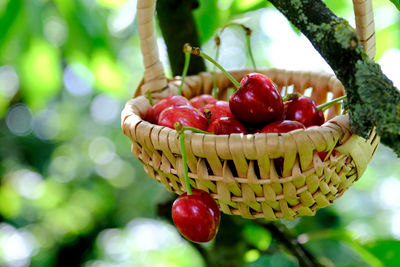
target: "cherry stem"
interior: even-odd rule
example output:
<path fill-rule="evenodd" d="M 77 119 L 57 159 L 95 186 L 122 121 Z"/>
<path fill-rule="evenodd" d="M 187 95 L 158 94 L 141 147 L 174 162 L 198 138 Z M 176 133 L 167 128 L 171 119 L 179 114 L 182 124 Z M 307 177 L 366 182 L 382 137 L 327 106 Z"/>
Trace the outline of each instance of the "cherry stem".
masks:
<path fill-rule="evenodd" d="M 210 110 L 206 108 L 206 110 L 205 108 L 203 112 L 205 116 L 207 119 L 209 125 L 211 122 L 211 118 L 212 114 Z"/>
<path fill-rule="evenodd" d="M 146 94 L 146 98 L 147 98 L 151 106 L 153 106 L 153 99 L 150 91 L 148 90 L 144 93 Z"/>
<path fill-rule="evenodd" d="M 183 131 L 191 131 L 197 133 L 208 134 L 212 134 L 212 133 L 201 130 L 193 127 L 187 126 L 182 126 Z"/>
<path fill-rule="evenodd" d="M 328 102 L 317 106 L 317 110 L 321 110 L 324 111 L 331 107 L 332 105 L 345 99 L 346 99 L 347 96 L 345 95 L 340 97 L 339 97 Z"/>
<path fill-rule="evenodd" d="M 185 137 L 184 132 L 184 128 L 182 124 L 178 122 L 177 121 L 174 125 L 174 126 L 177 131 L 179 135 L 180 143 L 181 148 L 183 165 L 184 171 L 184 176 L 186 187 L 187 196 L 188 195 L 193 195 L 188 175 L 188 171 L 186 154 Z"/>
<path fill-rule="evenodd" d="M 185 77 L 186 77 L 190 61 L 191 54 L 190 52 L 191 48 L 190 50 L 187 46 L 191 47 L 190 46 L 189 44 L 185 44 L 183 50 L 185 54 L 185 59 L 184 66 L 181 79 L 181 83 L 179 87 L 178 94 L 178 95 L 182 95 L 182 90 L 184 82 Z"/>
<path fill-rule="evenodd" d="M 250 41 L 251 37 L 251 32 L 250 30 L 250 35 L 249 33 L 246 37 L 247 41 L 247 45 L 249 54 L 253 67 L 254 71 L 257 71 L 256 65 L 253 55 L 251 48 L 251 39 Z"/>
<path fill-rule="evenodd" d="M 220 34 L 228 27 L 231 26 L 238 26 L 242 28 L 245 31 L 246 35 L 246 43 L 249 55 L 250 58 L 253 66 L 254 71 L 256 71 L 257 70 L 254 58 L 252 53 L 251 44 L 251 38 L 252 30 L 248 27 L 243 24 L 234 22 L 226 24 L 225 25 L 221 27 Z"/>
<path fill-rule="evenodd" d="M 191 49 L 191 54 L 199 56 L 204 58 L 211 62 L 221 70 L 228 78 L 234 85 L 236 89 L 239 89 L 241 86 L 241 84 L 237 81 L 219 64 L 213 59 L 209 56 L 200 50 L 200 48 L 194 48 L 190 47 Z"/>
<path fill-rule="evenodd" d="M 216 67 L 214 64 L 213 69 L 213 87 L 212 94 L 214 98 L 217 98 L 218 96 L 217 79 Z M 216 57 L 215 55 L 216 60 L 218 60 L 220 51 L 220 46 L 221 42 L 219 34 L 218 36 L 217 34 L 215 38 L 216 50 Z"/>
<path fill-rule="evenodd" d="M 295 93 L 288 94 L 282 97 L 283 102 L 291 100 L 295 100 L 299 98 L 301 95 L 301 94 L 297 92 L 293 92 Z"/>

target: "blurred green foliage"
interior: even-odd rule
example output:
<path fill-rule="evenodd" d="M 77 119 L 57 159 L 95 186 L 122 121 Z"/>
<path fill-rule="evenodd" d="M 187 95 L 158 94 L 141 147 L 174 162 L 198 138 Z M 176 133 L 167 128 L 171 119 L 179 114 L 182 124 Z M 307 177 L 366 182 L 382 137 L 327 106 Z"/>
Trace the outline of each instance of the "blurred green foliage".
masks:
<path fill-rule="evenodd" d="M 182 239 L 171 224 L 168 216 L 162 216 L 161 207 L 173 198 L 162 186 L 148 178 L 139 162 L 130 154 L 130 141 L 121 133 L 119 116 L 125 101 L 132 96 L 144 72 L 137 30 L 135 0 L 1 0 L 0 6 L 0 266 L 9 266 L 251 266 L 298 266 L 297 260 L 276 241 L 267 230 L 244 219 L 223 217 L 220 233 L 216 241 L 205 245 L 190 244 Z M 381 147 L 361 180 L 333 206 L 320 211 L 315 217 L 298 219 L 292 222 L 283 222 L 298 239 L 326 266 L 397 266 L 400 259 L 400 195 L 400 162 L 386 147 Z M 200 7 L 194 13 L 202 42 L 206 50 L 213 50 L 212 38 L 217 28 L 232 20 L 243 22 L 254 28 L 253 43 L 259 66 L 275 64 L 266 47 L 274 41 L 260 28 L 263 16 L 274 9 L 266 0 L 200 0 Z M 373 2 L 377 9 L 377 61 L 387 50 L 400 48 L 399 15 L 385 16 L 395 8 L 386 0 L 379 0 Z M 223 50 L 244 49 L 242 35 L 232 31 L 230 35 L 222 36 Z M 341 16 L 352 17 L 351 1 L 343 0 L 339 1 L 327 0 L 326 4 Z M 248 58 L 241 61 L 222 52 L 221 60 L 231 67 L 243 67 L 250 64 Z M 160 55 L 168 73 L 168 62 L 162 49 Z M 263 25 L 272 30 L 277 25 Z"/>

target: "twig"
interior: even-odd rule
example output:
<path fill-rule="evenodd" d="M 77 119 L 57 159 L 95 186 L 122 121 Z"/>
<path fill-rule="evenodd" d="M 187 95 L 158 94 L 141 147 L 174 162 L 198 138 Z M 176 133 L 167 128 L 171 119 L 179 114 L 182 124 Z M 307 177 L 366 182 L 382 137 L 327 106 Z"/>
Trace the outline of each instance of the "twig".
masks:
<path fill-rule="evenodd" d="M 319 267 L 322 265 L 317 262 L 315 257 L 301 244 L 297 240 L 294 236 L 292 236 L 284 225 L 276 223 L 264 223 L 260 221 L 255 221 L 255 223 L 263 227 L 269 231 L 274 239 L 283 245 L 292 255 L 296 257 L 298 261 L 300 266 L 305 267 Z"/>

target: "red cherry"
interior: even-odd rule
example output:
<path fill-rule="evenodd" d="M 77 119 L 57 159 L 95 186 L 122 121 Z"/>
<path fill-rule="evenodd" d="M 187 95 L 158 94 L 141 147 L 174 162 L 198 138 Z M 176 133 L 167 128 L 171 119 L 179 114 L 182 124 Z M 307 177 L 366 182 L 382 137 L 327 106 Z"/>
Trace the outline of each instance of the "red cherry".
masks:
<path fill-rule="evenodd" d="M 180 95 L 171 95 L 173 96 L 166 97 L 162 99 L 152 106 L 148 112 L 146 116 L 146 120 L 152 123 L 157 124 L 158 122 L 159 116 L 161 112 L 167 108 L 174 106 L 177 106 L 190 105 L 189 100 L 184 97 Z"/>
<path fill-rule="evenodd" d="M 210 121 L 211 122 L 219 118 L 224 117 L 233 117 L 233 115 L 230 109 L 229 104 L 228 102 L 224 101 L 218 101 L 212 104 L 209 104 L 204 107 L 204 111 L 207 110 L 208 110 L 211 112 L 211 116 Z"/>
<path fill-rule="evenodd" d="M 296 121 L 283 120 L 285 121 L 277 121 L 267 125 L 261 130 L 261 133 L 285 133 L 289 132 L 293 130 L 299 129 L 303 129 L 307 128 L 301 123 Z"/>
<path fill-rule="evenodd" d="M 325 120 L 325 118 L 324 114 L 322 110 L 319 110 L 315 119 L 315 124 L 319 126 L 323 124 L 324 124 Z"/>
<path fill-rule="evenodd" d="M 312 99 L 308 97 L 304 96 L 300 96 L 299 98 L 290 101 L 287 108 L 286 115 L 285 119 L 290 120 L 294 120 L 300 122 L 307 127 L 315 125 L 318 126 L 323 124 L 325 120 L 324 117 L 323 112 L 318 110 L 316 102 Z"/>
<path fill-rule="evenodd" d="M 325 161 L 325 159 L 327 155 L 327 153 L 322 151 L 323 152 L 318 152 L 318 155 L 321 160 L 321 161 Z"/>
<path fill-rule="evenodd" d="M 252 73 L 245 76 L 240 82 L 242 86 L 236 91 L 234 92 L 229 101 L 230 108 L 235 118 L 243 123 L 253 125 L 258 125 L 262 124 L 265 125 L 271 122 L 283 119 L 283 113 L 284 111 L 282 99 L 274 83 L 267 77 L 261 74 L 256 73 Z"/>
<path fill-rule="evenodd" d="M 285 121 L 277 121 L 267 125 L 261 131 L 261 133 L 285 133 L 298 129 L 305 129 L 305 127 L 302 123 L 295 121 L 283 120 Z M 284 160 L 283 158 L 276 158 L 278 159 L 274 159 L 274 162 L 276 170 L 278 174 L 278 175 L 282 175 L 283 166 Z"/>
<path fill-rule="evenodd" d="M 328 154 L 329 153 L 325 152 L 321 151 L 323 152 L 318 152 L 319 158 L 320 156 L 321 161 L 325 161 L 326 158 Z M 337 151 L 335 150 L 333 150 L 331 154 L 331 155 L 335 156 L 337 155 Z"/>
<path fill-rule="evenodd" d="M 234 133 L 241 133 L 246 134 L 247 132 L 246 127 L 241 123 L 232 117 L 221 117 L 212 121 L 210 125 L 208 126 L 207 131 L 218 135 L 228 134 L 227 135 Z"/>
<path fill-rule="evenodd" d="M 247 128 L 247 132 L 251 134 L 253 134 L 260 133 L 260 132 L 262 128 L 258 127 L 256 127 L 248 126 Z"/>
<path fill-rule="evenodd" d="M 194 107 L 203 112 L 203 109 L 206 105 L 214 103 L 218 101 L 211 95 L 207 94 L 204 94 L 197 96 L 189 100 L 190 104 Z"/>
<path fill-rule="evenodd" d="M 205 191 L 198 189 L 194 189 L 192 195 L 189 195 L 185 192 L 174 201 L 172 208 L 172 218 L 174 223 L 181 234 L 186 238 L 194 242 L 207 242 L 213 239 L 216 235 L 219 227 L 220 217 L 220 212 L 217 204 L 213 198 Z"/>
<path fill-rule="evenodd" d="M 180 122 L 183 126 L 187 126 L 196 128 L 205 131 L 208 126 L 208 121 L 204 114 L 200 113 L 198 110 L 191 106 L 187 105 L 185 106 L 173 106 L 168 108 L 164 110 L 160 113 L 158 121 L 158 125 L 168 127 L 174 129 L 175 122 Z"/>

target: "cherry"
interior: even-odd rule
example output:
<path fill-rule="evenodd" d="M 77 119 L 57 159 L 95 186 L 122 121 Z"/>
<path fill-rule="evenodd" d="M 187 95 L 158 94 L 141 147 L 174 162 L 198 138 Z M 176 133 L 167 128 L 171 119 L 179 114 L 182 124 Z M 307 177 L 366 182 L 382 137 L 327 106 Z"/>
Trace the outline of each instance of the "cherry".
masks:
<path fill-rule="evenodd" d="M 180 95 L 173 95 L 164 98 L 152 106 L 146 115 L 146 120 L 152 123 L 157 124 L 158 122 L 159 116 L 162 111 L 170 107 L 175 106 L 179 106 L 190 105 L 189 100 L 184 97 Z"/>
<path fill-rule="evenodd" d="M 261 130 L 261 133 L 286 133 L 296 129 L 306 129 L 306 127 L 301 123 L 296 121 L 284 120 L 282 121 L 277 121 L 267 125 Z"/>
<path fill-rule="evenodd" d="M 213 198 L 205 191 L 199 189 L 195 189 L 191 192 L 194 194 L 189 195 L 185 192 L 174 201 L 172 208 L 172 218 L 174 223 L 181 234 L 186 238 L 194 242 L 207 242 L 213 239 L 216 235 L 219 227 L 220 217 L 220 212 L 218 206 Z"/>
<path fill-rule="evenodd" d="M 226 134 L 228 135 L 234 133 L 241 133 L 246 134 L 247 132 L 246 127 L 241 123 L 234 118 L 232 117 L 221 117 L 216 119 L 211 122 L 207 129 L 207 132 L 209 132 L 213 133 L 217 135 L 222 135 Z"/>
<path fill-rule="evenodd" d="M 323 152 L 318 152 L 318 154 L 321 160 L 324 161 L 325 161 L 326 158 L 328 154 L 327 152 L 321 151 Z M 337 150 L 333 150 L 331 154 L 331 155 L 336 156 L 337 154 Z"/>
<path fill-rule="evenodd" d="M 296 99 L 292 100 L 291 99 L 287 105 L 286 116 L 286 120 L 294 120 L 302 123 L 305 127 L 314 126 L 319 126 L 323 124 L 325 120 L 322 110 L 318 110 L 316 103 L 313 99 L 305 96 L 301 96 Z"/>
<path fill-rule="evenodd" d="M 207 242 L 214 238 L 218 231 L 220 219 L 220 213 L 219 208 L 215 200 L 205 191 L 198 189 L 192 190 L 188 176 L 188 172 L 186 154 L 185 137 L 184 132 L 186 127 L 179 122 L 175 122 L 174 127 L 179 134 L 183 165 L 184 176 L 187 192 L 184 193 L 175 200 L 172 206 L 172 218 L 174 223 L 181 234 L 186 238 L 194 242 Z M 192 129 L 195 131 L 200 131 L 197 129 Z"/>
<path fill-rule="evenodd" d="M 199 111 L 203 112 L 204 107 L 209 104 L 212 104 L 218 101 L 211 95 L 207 94 L 203 94 L 198 96 L 197 96 L 189 100 L 190 104 L 194 107 L 198 109 Z"/>
<path fill-rule="evenodd" d="M 255 126 L 248 126 L 247 128 L 247 132 L 251 134 L 253 134 L 260 133 L 260 132 L 262 128 L 262 127 L 257 126 L 253 127 Z"/>
<path fill-rule="evenodd" d="M 267 124 L 271 122 L 283 119 L 284 113 L 283 102 L 281 97 L 273 82 L 267 77 L 261 74 L 256 73 L 252 73 L 245 76 L 240 82 L 241 86 L 236 92 L 234 92 L 229 101 L 230 108 L 235 118 L 244 123 L 254 125 Z"/>
<path fill-rule="evenodd" d="M 219 100 L 221 101 L 216 101 L 215 103 L 206 105 L 204 108 L 204 112 L 209 112 L 211 113 L 210 122 L 222 117 L 233 117 L 233 115 L 230 109 L 229 104 L 228 102 Z"/>
<path fill-rule="evenodd" d="M 327 155 L 327 153 L 322 151 L 323 152 L 318 152 L 318 155 L 321 160 L 321 161 L 325 161 L 325 159 Z"/>
<path fill-rule="evenodd" d="M 188 105 L 183 106 L 173 106 L 168 108 L 164 110 L 160 113 L 158 121 L 158 125 L 168 127 L 174 129 L 175 122 L 180 122 L 182 125 L 196 128 L 202 130 L 206 130 L 208 125 L 208 121 L 204 114 L 201 113 L 193 107 Z"/>
<path fill-rule="evenodd" d="M 235 118 L 243 123 L 251 125 L 264 125 L 271 122 L 283 119 L 284 111 L 282 99 L 274 83 L 267 77 L 258 73 L 253 73 L 246 75 L 239 84 L 223 67 L 210 57 L 204 53 L 198 48 L 193 48 L 186 46 L 191 53 L 207 59 L 220 69 L 229 79 L 237 89 L 230 98 L 229 103 L 231 111 Z"/>
<path fill-rule="evenodd" d="M 296 121 L 283 120 L 285 121 L 277 121 L 267 125 L 261 131 L 261 133 L 285 133 L 298 129 L 303 129 L 307 128 L 301 123 Z M 281 156 L 280 158 L 274 159 L 274 162 L 277 173 L 280 175 L 282 174 L 284 160 Z"/>

